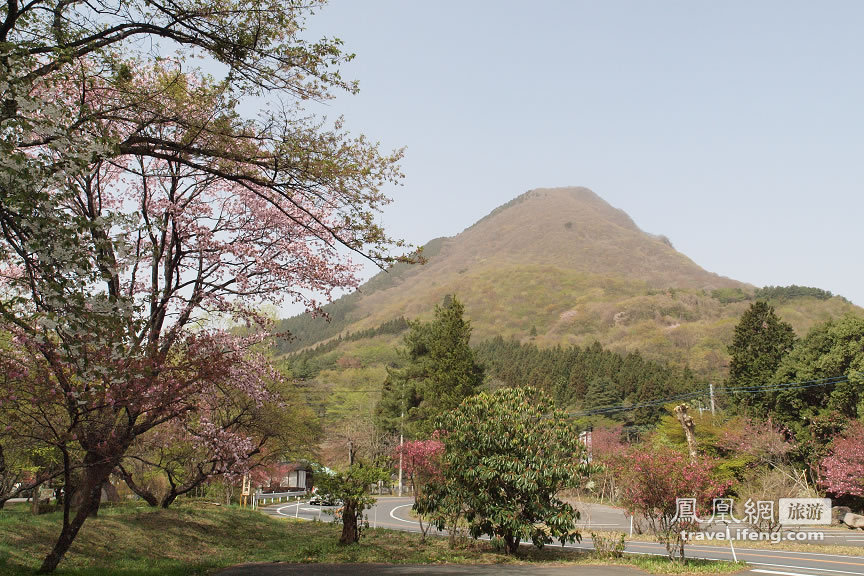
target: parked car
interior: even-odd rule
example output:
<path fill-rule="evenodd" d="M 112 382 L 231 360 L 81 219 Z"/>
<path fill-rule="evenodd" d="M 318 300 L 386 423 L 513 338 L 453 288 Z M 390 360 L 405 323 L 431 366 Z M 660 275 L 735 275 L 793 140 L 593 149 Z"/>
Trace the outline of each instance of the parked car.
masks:
<path fill-rule="evenodd" d="M 334 506 L 342 506 L 343 502 L 340 500 L 335 498 L 330 495 L 325 494 L 321 494 L 316 492 L 312 496 L 309 501 L 309 505 Z"/>

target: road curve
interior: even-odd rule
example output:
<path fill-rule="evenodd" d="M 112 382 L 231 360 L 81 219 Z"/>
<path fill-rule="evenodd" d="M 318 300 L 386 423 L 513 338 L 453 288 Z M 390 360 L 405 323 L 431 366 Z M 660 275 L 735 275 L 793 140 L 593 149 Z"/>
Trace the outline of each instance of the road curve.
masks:
<path fill-rule="evenodd" d="M 864 554 L 857 556 L 844 556 L 813 552 L 793 552 L 769 548 L 770 544 L 758 547 L 733 543 L 734 547 L 712 546 L 689 544 L 685 547 L 687 557 L 717 560 L 736 560 L 748 562 L 753 574 L 765 574 L 779 576 L 864 576 Z M 414 532 L 420 532 L 419 523 L 409 515 L 413 498 L 382 497 L 366 514 L 370 526 Z M 293 503 L 277 504 L 259 508 L 263 513 L 279 517 L 293 517 L 310 520 L 332 521 L 332 507 L 310 506 L 305 500 Z M 610 507 L 582 505 L 585 510 L 580 523 L 585 533 L 592 528 L 625 530 L 630 527 L 623 514 Z M 629 541 L 624 552 L 635 554 L 665 555 L 664 546 L 653 542 Z M 594 549 L 591 540 L 587 535 L 581 543 L 566 544 L 567 548 L 586 550 Z M 847 542 L 828 541 L 828 534 L 836 532 L 841 537 L 855 532 L 826 530 L 826 543 L 838 544 Z"/>

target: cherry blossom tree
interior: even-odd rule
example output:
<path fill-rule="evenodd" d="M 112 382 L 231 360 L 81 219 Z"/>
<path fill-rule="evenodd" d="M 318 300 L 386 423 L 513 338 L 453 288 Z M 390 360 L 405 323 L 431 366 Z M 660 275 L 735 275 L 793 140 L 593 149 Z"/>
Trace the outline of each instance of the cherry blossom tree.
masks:
<path fill-rule="evenodd" d="M 265 319 L 255 312 L 263 302 L 297 301 L 314 310 L 335 291 L 358 284 L 349 254 L 359 254 L 384 267 L 397 258 L 389 252 L 396 244 L 377 223 L 377 214 L 388 201 L 382 186 L 399 179 L 399 152 L 381 155 L 376 145 L 304 110 L 303 101 L 328 99 L 332 89 L 357 89 L 339 76 L 338 65 L 348 59 L 336 39 L 310 43 L 301 40 L 304 17 L 317 2 L 100 1 L 9 1 L 0 10 L 0 317 L 14 344 L 6 361 L 22 374 L 0 392 L 1 408 L 17 420 L 15 431 L 38 437 L 59 454 L 66 491 L 78 493 L 76 511 L 65 497 L 62 530 L 41 571 L 54 570 L 89 515 L 98 509 L 100 489 L 136 442 L 161 428 L 194 423 L 194 443 L 234 469 L 242 469 L 256 448 L 250 437 L 223 425 L 205 400 L 228 388 L 254 406 L 286 401 L 277 394 L 279 378 L 259 349 L 267 334 Z M 214 79 L 187 65 L 190 56 L 213 58 L 225 66 L 224 78 Z M 269 104 L 254 120 L 242 116 L 237 105 L 249 95 L 265 96 Z M 207 322 L 218 316 L 250 325 L 245 335 Z M 156 53 L 139 49 L 148 37 Z"/>
<path fill-rule="evenodd" d="M 854 420 L 842 435 L 836 438 L 831 445 L 830 453 L 821 460 L 820 467 L 822 477 L 821 484 L 830 492 L 839 496 L 846 495 L 864 497 L 864 424 Z"/>
<path fill-rule="evenodd" d="M 409 441 L 397 446 L 394 452 L 394 460 L 398 460 L 401 456 L 403 471 L 407 476 L 416 500 L 422 503 L 422 492 L 426 484 L 434 480 L 442 480 L 441 458 L 444 451 L 444 444 L 438 439 L 436 434 L 431 439 Z M 424 526 L 423 514 L 418 512 L 418 521 L 421 531 L 421 541 L 425 541 L 426 536 L 431 525 L 427 522 Z"/>
<path fill-rule="evenodd" d="M 616 491 L 616 485 L 615 481 L 616 471 L 620 469 L 629 456 L 629 445 L 622 441 L 623 433 L 623 426 L 619 426 L 594 428 L 591 433 L 591 453 L 592 463 L 596 465 L 590 472 L 591 479 L 594 483 L 594 490 L 599 490 L 601 502 L 608 495 L 610 499 L 614 499 Z"/>
<path fill-rule="evenodd" d="M 658 446 L 636 446 L 631 449 L 627 458 L 619 461 L 617 473 L 620 499 L 630 514 L 644 516 L 659 542 L 665 545 L 669 558 L 683 563 L 685 540 L 682 535 L 683 531 L 695 529 L 698 525 L 690 518 L 679 514 L 677 499 L 693 499 L 696 505 L 695 514 L 704 516 L 706 512 L 710 515 L 712 500 L 722 495 L 729 487 L 728 483 L 715 481 L 712 477 L 713 462 L 703 458 L 692 461 L 684 454 L 668 447 Z"/>
<path fill-rule="evenodd" d="M 278 482 L 289 473 L 285 465 L 280 464 L 288 454 L 297 454 L 310 449 L 309 443 L 313 436 L 310 411 L 301 407 L 286 408 L 282 403 L 257 404 L 244 394 L 223 386 L 221 390 L 212 386 L 209 394 L 199 400 L 196 410 L 152 430 L 132 445 L 118 468 L 119 473 L 130 489 L 152 506 L 168 507 L 180 496 L 191 492 L 218 475 L 236 479 L 250 470 L 257 484 L 268 484 L 274 480 Z"/>

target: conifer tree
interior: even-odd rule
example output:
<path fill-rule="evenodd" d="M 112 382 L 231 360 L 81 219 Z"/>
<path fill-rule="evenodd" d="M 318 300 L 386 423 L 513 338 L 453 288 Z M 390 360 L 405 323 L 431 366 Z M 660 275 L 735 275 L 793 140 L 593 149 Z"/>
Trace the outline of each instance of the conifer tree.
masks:
<path fill-rule="evenodd" d="M 743 314 L 735 330 L 732 344 L 728 348 L 731 358 L 727 388 L 755 388 L 769 383 L 784 357 L 793 347 L 796 337 L 792 327 L 777 316 L 773 307 L 763 301 L 757 301 Z M 737 394 L 740 406 L 750 406 L 759 414 L 765 414 L 767 397 L 757 391 L 747 391 Z"/>
<path fill-rule="evenodd" d="M 432 423 L 437 416 L 456 407 L 466 398 L 475 394 L 483 380 L 483 368 L 475 360 L 474 353 L 469 344 L 471 332 L 470 322 L 464 318 L 464 306 L 456 297 L 447 295 L 442 304 L 435 307 L 435 316 L 432 322 L 411 321 L 409 333 L 404 338 L 406 362 L 403 367 L 390 369 L 377 410 L 378 426 L 387 431 L 398 432 L 403 411 L 405 415 L 404 430 L 409 436 L 422 436 L 431 431 Z"/>

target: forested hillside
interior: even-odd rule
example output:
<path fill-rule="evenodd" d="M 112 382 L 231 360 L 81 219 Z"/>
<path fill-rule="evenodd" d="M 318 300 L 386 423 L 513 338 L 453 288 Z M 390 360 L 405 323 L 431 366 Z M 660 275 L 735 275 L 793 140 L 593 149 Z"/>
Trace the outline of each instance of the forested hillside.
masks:
<path fill-rule="evenodd" d="M 280 354 L 306 349 L 328 340 L 372 329 L 399 318 L 428 319 L 435 305 L 448 294 L 457 294 L 473 324 L 473 342 L 479 343 L 499 336 L 544 348 L 558 346 L 588 348 L 598 341 L 604 348 L 624 354 L 639 351 L 643 358 L 690 368 L 699 379 L 720 381 L 726 376 L 733 325 L 755 299 L 769 300 L 800 336 L 826 320 L 860 309 L 843 298 L 821 289 L 798 286 L 758 288 L 705 271 L 674 248 L 667 238 L 642 232 L 628 216 L 585 188 L 532 190 L 499 207 L 457 236 L 435 239 L 422 248 L 427 265 L 400 264 L 373 277 L 357 291 L 324 307 L 330 319 L 302 315 L 279 322 L 278 331 L 292 333 L 294 339 L 278 339 L 275 350 Z"/>
<path fill-rule="evenodd" d="M 623 423 L 639 425 L 653 424 L 663 411 L 662 405 L 633 410 L 615 410 L 610 408 L 651 402 L 704 388 L 707 393 L 707 383 L 698 381 L 691 370 L 644 359 L 638 352 L 622 354 L 605 349 L 598 343 L 584 348 L 579 346 L 543 348 L 498 337 L 478 344 L 475 348 L 476 357 L 485 367 L 490 386 L 531 386 L 547 392 L 555 399 L 558 405 L 573 409 L 587 421 L 595 414 Z"/>

